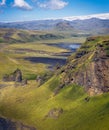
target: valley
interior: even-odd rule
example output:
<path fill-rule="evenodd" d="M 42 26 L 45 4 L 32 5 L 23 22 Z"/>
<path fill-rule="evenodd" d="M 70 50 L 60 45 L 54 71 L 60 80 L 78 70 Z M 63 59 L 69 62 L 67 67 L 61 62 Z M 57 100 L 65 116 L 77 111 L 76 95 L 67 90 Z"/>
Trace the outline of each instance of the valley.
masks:
<path fill-rule="evenodd" d="M 0 130 L 109 130 L 109 0 L 33 0 L 0 0 Z"/>
<path fill-rule="evenodd" d="M 2 68 L 1 70 L 0 77 L 7 73 L 10 73 L 17 68 L 19 68 L 23 71 L 25 79 L 26 78 L 30 78 L 31 76 L 34 77 L 39 74 L 39 75 L 44 73 L 49 70 L 47 69 L 51 61 L 53 61 L 52 69 L 56 64 L 57 64 L 56 59 L 61 63 L 64 64 L 66 59 L 66 56 L 70 55 L 72 51 L 71 52 L 70 48 L 66 47 L 67 46 L 71 45 L 71 40 L 72 42 L 72 44 L 79 43 L 81 43 L 85 41 L 85 37 L 76 38 L 70 37 L 69 39 L 69 36 L 67 37 L 63 34 L 64 39 L 58 38 L 60 39 L 53 39 L 49 37 L 47 41 L 47 39 L 43 40 L 43 38 L 39 40 L 34 38 L 33 41 L 34 42 L 30 41 L 31 35 L 46 35 L 46 32 L 32 31 L 23 30 L 7 29 L 1 29 L 1 39 L 5 38 L 4 39 L 4 41 L 0 43 L 1 50 L 0 51 L 0 67 Z M 32 59 L 32 57 L 35 59 L 39 59 L 37 64 L 32 63 L 29 59 Z M 13 38 L 13 41 L 7 40 L 7 38 L 3 37 L 8 34 L 7 33 L 11 32 L 11 35 L 8 36 L 8 39 L 11 39 Z M 22 37 L 18 37 L 18 34 L 21 34 L 22 32 L 22 35 L 25 35 L 24 40 Z M 64 45 L 65 47 L 58 47 L 59 45 L 63 46 Z M 47 57 L 49 60 L 49 62 L 46 61 Z M 41 58 L 46 59 L 41 62 L 42 61 Z M 46 64 L 42 62 L 47 62 Z M 53 35 L 57 35 L 59 34 L 55 34 Z M 56 46 L 54 45 L 55 43 L 56 45 Z M 66 42 L 67 41 L 69 42 Z M 25 59 L 27 60 L 24 60 Z"/>
<path fill-rule="evenodd" d="M 109 101 L 109 95 L 108 91 L 109 85 L 108 79 L 109 79 L 109 40 L 109 36 L 94 36 L 86 38 L 85 36 L 72 37 L 68 32 L 64 33 L 57 32 L 49 32 L 49 37 L 47 36 L 48 32 L 44 31 L 38 31 L 18 30 L 14 29 L 14 34 L 12 29 L 1 29 L 1 33 L 0 37 L 2 40 L 0 44 L 0 116 L 2 120 L 0 120 L 0 127 L 4 130 L 8 130 L 3 128 L 2 121 L 10 123 L 9 124 L 10 128 L 9 130 L 15 130 L 19 129 L 28 130 L 70 130 L 108 130 L 109 128 L 108 119 L 109 111 L 108 107 Z M 7 36 L 7 32 L 13 32 Z M 31 35 L 35 36 L 31 41 Z M 37 34 L 40 39 L 35 38 Z M 57 36 L 54 39 L 53 36 Z M 17 71 L 21 71 L 18 74 Z M 18 34 L 22 34 L 19 36 Z"/>

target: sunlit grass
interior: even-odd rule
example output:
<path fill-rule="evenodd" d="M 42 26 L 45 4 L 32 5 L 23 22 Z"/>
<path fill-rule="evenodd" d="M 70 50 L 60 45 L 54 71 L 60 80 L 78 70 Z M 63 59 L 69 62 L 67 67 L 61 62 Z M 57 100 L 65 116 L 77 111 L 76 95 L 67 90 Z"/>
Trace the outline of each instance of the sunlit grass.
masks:
<path fill-rule="evenodd" d="M 91 97 L 90 97 L 89 101 L 84 100 L 87 96 L 82 87 L 73 85 L 67 86 L 61 90 L 59 94 L 55 96 L 53 96 L 53 89 L 50 89 L 54 84 L 54 89 L 59 85 L 54 83 L 56 83 L 58 78 L 54 77 L 53 77 L 41 87 L 37 88 L 37 83 L 34 81 L 29 81 L 28 85 L 23 87 L 22 86 L 14 87 L 14 83 L 9 83 L 8 86 L 0 90 L 0 114 L 7 117 L 11 119 L 18 120 L 27 124 L 35 126 L 39 130 L 69 130 L 88 130 L 86 129 L 93 130 L 91 129 L 96 130 L 98 129 L 103 130 L 108 130 L 109 126 L 108 122 L 109 120 L 108 116 L 109 114 L 108 108 L 109 98 L 109 94 L 105 94 L 101 96 Z M 45 120 L 45 115 L 53 108 L 63 108 L 64 112 L 58 119 L 46 118 Z"/>

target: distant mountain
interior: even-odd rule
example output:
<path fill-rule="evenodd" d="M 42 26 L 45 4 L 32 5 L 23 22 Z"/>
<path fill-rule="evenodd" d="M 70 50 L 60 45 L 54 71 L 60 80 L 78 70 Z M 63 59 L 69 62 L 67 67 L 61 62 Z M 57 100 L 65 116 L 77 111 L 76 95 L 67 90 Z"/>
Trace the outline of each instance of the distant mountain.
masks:
<path fill-rule="evenodd" d="M 70 22 L 72 26 L 74 26 L 75 29 L 84 31 L 97 34 L 100 34 L 107 33 L 105 34 L 109 33 L 109 20 L 107 19 L 102 19 L 94 18 L 90 18 L 92 19 L 79 20 L 75 20 Z"/>
<path fill-rule="evenodd" d="M 84 33 L 97 34 L 109 34 L 109 13 L 105 14 L 91 15 L 85 16 L 69 17 L 64 18 L 60 19 L 55 19 L 41 20 L 21 22 L 2 23 L 0 23 L 0 28 L 14 28 L 19 29 L 36 30 L 50 30 L 65 31 L 69 31 L 69 30 L 73 32 L 74 30 L 81 31 Z"/>
<path fill-rule="evenodd" d="M 59 30 L 60 31 L 64 31 L 73 30 L 74 29 L 73 25 L 69 24 L 71 23 L 67 21 L 62 21 L 60 22 L 55 25 L 55 29 Z"/>

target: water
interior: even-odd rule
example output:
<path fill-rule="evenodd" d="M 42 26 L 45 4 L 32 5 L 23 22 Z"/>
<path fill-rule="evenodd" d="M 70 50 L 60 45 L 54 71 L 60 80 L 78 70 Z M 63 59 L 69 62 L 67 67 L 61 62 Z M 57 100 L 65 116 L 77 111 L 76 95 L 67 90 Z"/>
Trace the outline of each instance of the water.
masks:
<path fill-rule="evenodd" d="M 77 50 L 80 46 L 80 44 L 75 44 L 67 46 L 69 47 L 69 49 L 73 50 Z"/>
<path fill-rule="evenodd" d="M 64 65 L 66 62 L 66 58 L 55 58 L 41 57 L 28 57 L 24 59 L 32 62 L 35 63 L 40 63 L 47 64 L 51 66 L 56 66 L 56 64 Z"/>
<path fill-rule="evenodd" d="M 56 63 L 57 64 L 63 65 L 66 64 L 66 60 L 68 56 L 69 56 L 73 53 L 79 48 L 81 44 L 79 43 L 71 43 L 73 44 L 69 43 L 71 44 L 63 43 L 57 43 L 59 44 L 55 43 L 50 43 L 52 44 L 46 44 L 50 46 L 55 46 L 61 48 L 69 50 L 69 52 L 65 52 L 54 55 L 55 57 L 56 55 L 55 59 L 53 56 L 53 58 L 45 57 L 27 57 L 23 59 L 30 61 L 34 63 L 41 63 L 49 65 L 49 67 L 47 68 L 52 69 L 55 65 L 56 67 Z"/>
<path fill-rule="evenodd" d="M 52 44 L 48 44 L 46 45 L 53 46 L 61 48 L 66 49 L 72 52 L 76 51 L 81 45 L 80 43 L 50 43 Z"/>

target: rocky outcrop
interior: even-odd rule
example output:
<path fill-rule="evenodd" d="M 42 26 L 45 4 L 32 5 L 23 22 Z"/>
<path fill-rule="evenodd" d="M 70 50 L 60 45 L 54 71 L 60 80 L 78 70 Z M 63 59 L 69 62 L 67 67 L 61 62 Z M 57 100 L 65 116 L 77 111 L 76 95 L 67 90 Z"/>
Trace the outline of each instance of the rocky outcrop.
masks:
<path fill-rule="evenodd" d="M 5 82 L 12 82 L 10 81 L 14 82 L 13 81 L 17 83 L 21 83 L 20 84 L 21 85 L 23 86 L 27 84 L 27 79 L 23 79 L 21 70 L 20 69 L 16 69 L 13 73 L 10 74 L 6 74 L 4 75 L 2 80 Z M 19 86 L 20 85 L 18 84 L 15 85 Z"/>
<path fill-rule="evenodd" d="M 10 81 L 21 82 L 22 80 L 22 73 L 20 69 L 17 69 L 12 73 L 8 75 L 6 73 L 3 78 L 3 81 Z"/>
<path fill-rule="evenodd" d="M 105 37 L 91 37 L 92 38 L 88 38 L 87 40 L 79 50 L 74 55 L 70 57 L 66 66 L 62 68 L 60 72 L 61 76 L 60 86 L 57 87 L 56 90 L 59 90 L 61 85 L 64 85 L 65 86 L 69 84 L 76 84 L 84 87 L 86 92 L 90 95 L 103 94 L 101 93 L 109 92 L 109 38 L 107 36 L 106 39 L 108 38 L 108 40 L 106 40 L 105 39 Z"/>
<path fill-rule="evenodd" d="M 0 130 L 36 130 L 36 128 L 25 125 L 19 122 L 14 122 L 10 120 L 2 118 L 0 118 Z"/>
<path fill-rule="evenodd" d="M 75 77 L 73 82 L 74 82 L 80 85 L 85 87 L 85 90 L 90 94 L 88 95 L 100 94 L 105 92 L 109 92 L 109 56 L 107 55 L 106 48 L 108 48 L 109 44 L 109 41 L 106 42 L 106 43 L 102 41 L 102 43 L 96 45 L 96 49 L 93 53 L 93 55 L 89 64 L 85 67 L 84 71 L 80 72 L 75 73 Z M 86 60 L 85 62 L 87 62 Z"/>
<path fill-rule="evenodd" d="M 108 92 L 109 90 L 109 60 L 99 59 L 101 60 L 99 60 L 96 62 L 94 62 L 90 63 L 90 64 L 83 72 L 79 72 L 75 73 L 75 77 L 73 83 L 75 83 L 79 85 L 84 86 L 86 91 L 90 94 L 88 95 L 100 94 L 104 92 Z"/>

